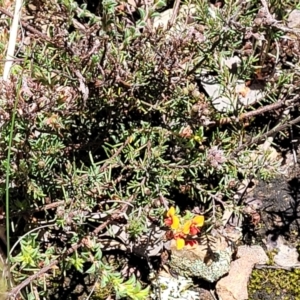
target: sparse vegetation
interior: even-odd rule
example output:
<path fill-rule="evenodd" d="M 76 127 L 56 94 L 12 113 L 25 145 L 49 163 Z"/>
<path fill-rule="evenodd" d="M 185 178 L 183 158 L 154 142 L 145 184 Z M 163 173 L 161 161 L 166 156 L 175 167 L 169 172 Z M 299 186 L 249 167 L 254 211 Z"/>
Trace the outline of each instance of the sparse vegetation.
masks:
<path fill-rule="evenodd" d="M 118 298 L 145 299 L 151 287 L 147 277 L 160 254 L 151 243 L 158 246 L 163 242 L 164 220 L 167 211 L 172 205 L 205 217 L 206 230 L 220 225 L 224 210 L 242 218 L 241 205 L 234 197 L 243 179 L 253 178 L 266 179 L 275 176 L 280 162 L 275 150 L 291 139 L 290 126 L 297 130 L 299 98 L 299 32 L 286 26 L 288 15 L 296 6 L 294 2 L 269 1 L 270 12 L 261 13 L 263 1 L 234 2 L 226 1 L 218 3 L 196 0 L 176 2 L 191 7 L 191 12 L 173 11 L 174 17 L 178 17 L 171 31 L 157 25 L 158 16 L 173 6 L 174 1 L 150 1 L 148 5 L 119 0 L 87 1 L 62 0 L 37 2 L 28 0 L 22 10 L 22 30 L 19 34 L 18 48 L 9 80 L 0 82 L 0 192 L 4 210 L 9 206 L 9 215 L 3 215 L 10 223 L 8 254 L 14 285 L 11 289 L 12 294 L 23 292 L 27 299 L 51 299 L 62 295 L 62 288 L 67 279 L 71 282 L 80 275 L 89 289 L 75 295 L 85 297 L 93 294 L 94 299 Z M 8 41 L 11 16 L 1 8 L 0 57 L 3 63 Z M 214 78 L 227 101 L 221 110 L 208 94 L 203 78 Z M 263 96 L 256 103 L 244 104 L 239 100 L 249 94 L 253 84 Z M 11 10 L 14 3 L 2 1 L 1 6 Z M 143 264 L 131 263 L 136 259 L 143 259 Z M 245 84 L 239 91 L 235 87 L 241 82 Z M 262 145 L 269 137 L 274 137 L 270 143 Z M 235 56 L 239 62 L 231 62 Z M 78 293 L 75 288 L 70 293 Z"/>

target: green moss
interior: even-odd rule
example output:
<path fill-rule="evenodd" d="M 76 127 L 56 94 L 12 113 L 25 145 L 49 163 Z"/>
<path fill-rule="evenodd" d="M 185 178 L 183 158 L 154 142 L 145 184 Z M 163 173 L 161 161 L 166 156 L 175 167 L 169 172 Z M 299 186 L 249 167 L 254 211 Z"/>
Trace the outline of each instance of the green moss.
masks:
<path fill-rule="evenodd" d="M 284 270 L 280 269 L 269 269 L 255 269 L 252 273 L 248 286 L 249 298 L 250 300 L 263 299 L 270 299 L 274 300 L 291 299 L 300 300 L 300 289 L 299 285 L 300 275 L 300 270 L 298 269 L 291 271 Z"/>
<path fill-rule="evenodd" d="M 94 300 L 104 300 L 106 299 L 113 294 L 114 294 L 113 286 L 110 284 L 103 288 L 101 288 L 99 284 L 96 284 L 95 291 L 92 296 L 91 299 Z"/>
<path fill-rule="evenodd" d="M 300 269 L 295 269 L 290 271 L 279 269 L 266 268 L 264 269 L 254 269 L 251 276 L 248 286 L 249 300 L 256 300 L 260 299 L 271 300 L 282 300 L 289 299 L 300 300 L 300 288 L 299 284 L 300 276 Z M 274 256 L 276 255 L 276 251 L 268 253 L 269 259 L 268 265 L 274 265 Z"/>

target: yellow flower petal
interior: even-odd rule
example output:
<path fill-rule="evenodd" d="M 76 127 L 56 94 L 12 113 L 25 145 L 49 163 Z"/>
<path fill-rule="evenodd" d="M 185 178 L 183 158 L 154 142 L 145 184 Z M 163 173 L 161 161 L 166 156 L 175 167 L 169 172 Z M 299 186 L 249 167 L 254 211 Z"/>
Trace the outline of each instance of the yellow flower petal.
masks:
<path fill-rule="evenodd" d="M 182 249 L 185 245 L 185 243 L 184 239 L 178 238 L 180 239 L 176 239 L 176 246 L 177 250 L 178 250 Z"/>
<path fill-rule="evenodd" d="M 176 211 L 175 212 L 175 208 L 173 206 L 171 207 L 170 208 L 167 213 L 167 216 L 170 217 L 174 216 Z"/>
<path fill-rule="evenodd" d="M 180 225 L 179 219 L 178 217 L 174 215 L 173 217 L 172 215 L 172 222 L 171 229 L 176 230 L 179 228 L 179 223 Z"/>
<path fill-rule="evenodd" d="M 204 216 L 198 216 L 194 217 L 192 221 L 193 223 L 194 224 L 195 224 L 200 227 L 202 227 L 204 223 Z"/>
<path fill-rule="evenodd" d="M 187 220 L 183 226 L 182 231 L 182 232 L 187 235 L 188 233 L 189 235 L 190 228 L 192 224 L 192 222 L 190 219 L 188 222 Z"/>

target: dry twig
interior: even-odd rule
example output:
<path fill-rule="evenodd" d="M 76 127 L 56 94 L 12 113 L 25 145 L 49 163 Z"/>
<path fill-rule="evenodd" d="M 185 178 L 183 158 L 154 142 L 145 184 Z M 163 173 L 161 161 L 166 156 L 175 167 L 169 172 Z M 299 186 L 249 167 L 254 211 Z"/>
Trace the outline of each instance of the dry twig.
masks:
<path fill-rule="evenodd" d="M 175 22 L 179 11 L 180 5 L 180 0 L 176 0 L 173 7 L 173 11 L 170 21 L 170 25 L 173 26 Z"/>
<path fill-rule="evenodd" d="M 242 150 L 254 144 L 256 144 L 260 142 L 268 137 L 285 129 L 290 126 L 300 123 L 300 117 L 298 117 L 296 118 L 286 123 L 287 124 L 279 125 L 277 126 L 265 133 L 257 137 L 252 139 L 248 142 L 243 144 L 236 149 L 232 152 L 231 157 L 235 156 Z"/>
<path fill-rule="evenodd" d="M 238 121 L 242 121 L 249 118 L 260 115 L 264 113 L 278 109 L 285 108 L 287 108 L 291 106 L 295 107 L 295 106 L 300 104 L 299 102 L 298 104 L 300 97 L 300 95 L 296 94 L 292 99 L 288 100 L 281 100 L 275 103 L 270 104 L 259 108 L 255 110 L 244 113 L 243 113 L 238 117 Z M 222 125 L 231 123 L 235 121 L 235 119 L 229 118 L 223 118 L 217 123 Z"/>

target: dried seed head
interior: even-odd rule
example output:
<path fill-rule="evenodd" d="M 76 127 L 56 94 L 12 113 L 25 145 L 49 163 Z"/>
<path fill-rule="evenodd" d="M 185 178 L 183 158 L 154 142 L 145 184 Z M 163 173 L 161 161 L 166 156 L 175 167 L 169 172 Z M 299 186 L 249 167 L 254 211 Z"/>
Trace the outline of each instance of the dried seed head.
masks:
<path fill-rule="evenodd" d="M 190 126 L 189 125 L 184 128 L 183 129 L 180 133 L 179 135 L 182 137 L 186 138 L 190 138 L 192 136 L 193 132 Z"/>
<path fill-rule="evenodd" d="M 215 146 L 210 149 L 209 149 L 207 157 L 207 162 L 213 167 L 217 169 L 220 169 L 222 164 L 225 162 L 226 162 L 226 158 L 224 155 L 224 154 L 223 150 L 219 150 L 217 146 Z"/>

